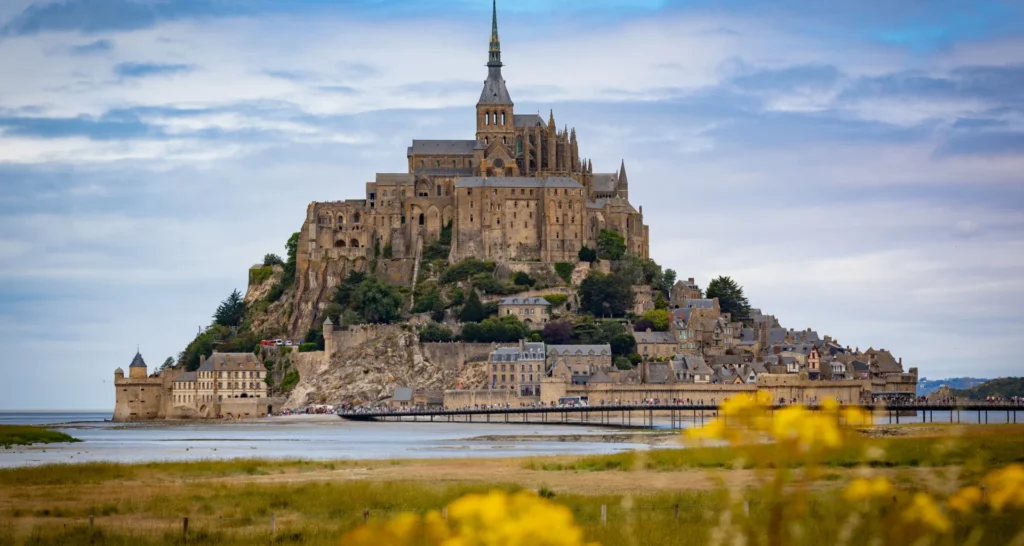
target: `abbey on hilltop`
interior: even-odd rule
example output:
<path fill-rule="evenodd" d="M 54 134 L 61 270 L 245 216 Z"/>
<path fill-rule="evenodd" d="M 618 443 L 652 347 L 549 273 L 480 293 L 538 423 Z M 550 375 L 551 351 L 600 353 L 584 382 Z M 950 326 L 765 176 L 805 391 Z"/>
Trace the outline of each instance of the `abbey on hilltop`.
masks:
<path fill-rule="evenodd" d="M 365 199 L 310 203 L 298 246 L 298 273 L 330 270 L 332 276 L 351 270 L 366 271 L 369 261 L 382 254 L 391 261 L 415 258 L 422 247 L 438 239 L 444 227 L 452 226 L 451 263 L 470 257 L 497 261 L 544 262 L 576 261 L 581 246 L 595 247 L 601 229 L 614 229 L 624 237 L 629 252 L 648 258 L 649 234 L 641 213 L 629 203 L 629 186 L 624 163 L 613 173 L 594 173 L 591 161 L 581 158 L 575 129 L 558 128 L 552 111 L 546 121 L 537 114 L 518 115 L 501 71 L 502 65 L 495 4 L 487 63 L 488 72 L 476 109 L 476 136 L 466 140 L 413 140 L 407 151 L 408 173 L 380 173 L 366 185 Z M 408 279 L 413 267 L 391 262 L 378 271 L 397 281 Z M 408 269 L 403 275 L 386 269 Z"/>

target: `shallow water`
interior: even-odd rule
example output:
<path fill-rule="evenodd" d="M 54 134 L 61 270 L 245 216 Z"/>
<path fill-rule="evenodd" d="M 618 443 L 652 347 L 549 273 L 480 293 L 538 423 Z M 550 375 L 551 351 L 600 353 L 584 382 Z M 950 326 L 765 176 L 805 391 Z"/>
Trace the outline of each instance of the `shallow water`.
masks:
<path fill-rule="evenodd" d="M 352 422 L 335 417 L 321 417 L 314 419 L 292 418 L 269 418 L 242 422 L 130 423 L 85 422 L 70 424 L 59 429 L 83 441 L 79 443 L 39 445 L 0 450 L 0 468 L 63 462 L 111 461 L 120 462 L 219 459 L 246 457 L 273 458 L 299 458 L 315 460 L 344 459 L 465 458 L 612 453 L 632 449 L 648 449 L 646 444 L 540 441 L 475 441 L 468 438 L 487 435 L 543 436 L 574 434 L 608 434 L 608 428 L 566 425 L 493 425 L 472 423 Z M 81 420 L 63 415 L 49 423 Z M 37 416 L 30 416 L 37 423 L 46 423 Z M 14 419 L 9 416 L 5 423 L 14 423 Z"/>

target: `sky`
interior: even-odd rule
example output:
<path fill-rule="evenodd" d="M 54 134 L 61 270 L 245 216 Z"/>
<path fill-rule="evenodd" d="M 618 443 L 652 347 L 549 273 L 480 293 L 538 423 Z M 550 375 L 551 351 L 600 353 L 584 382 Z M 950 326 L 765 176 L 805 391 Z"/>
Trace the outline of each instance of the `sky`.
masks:
<path fill-rule="evenodd" d="M 559 126 L 576 127 L 582 156 L 592 159 L 595 172 L 612 172 L 625 159 L 634 205 L 643 206 L 654 260 L 705 287 L 714 276 L 729 275 L 741 283 L 752 305 L 776 316 L 784 327 L 812 328 L 854 348 L 886 348 L 927 378 L 1022 375 L 1021 332 L 1024 328 L 1024 2 L 977 0 L 724 0 L 499 0 L 498 5 L 505 78 L 517 113 L 554 113 Z M 472 138 L 475 106 L 486 71 L 491 2 L 480 0 L 1 0 L 0 5 L 0 329 L 10 337 L 0 357 L 0 409 L 111 409 L 113 369 L 129 365 L 138 347 L 151 369 L 181 351 L 233 289 L 245 289 L 248 268 L 270 251 L 284 255 L 284 242 L 300 228 L 308 202 L 359 197 L 376 172 L 403 172 L 411 139 Z"/>

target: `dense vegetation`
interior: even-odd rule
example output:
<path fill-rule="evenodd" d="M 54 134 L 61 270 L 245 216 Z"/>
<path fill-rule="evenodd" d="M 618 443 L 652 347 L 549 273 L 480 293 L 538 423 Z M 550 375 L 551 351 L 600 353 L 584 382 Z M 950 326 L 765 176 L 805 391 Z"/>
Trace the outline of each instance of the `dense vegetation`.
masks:
<path fill-rule="evenodd" d="M 615 273 L 609 275 L 593 269 L 579 286 L 580 307 L 585 312 L 598 317 L 622 317 L 632 309 L 634 297 L 632 289 L 633 283 L 625 276 Z"/>
<path fill-rule="evenodd" d="M 975 400 L 982 400 L 992 397 L 1008 398 L 1015 397 L 1019 397 L 1024 398 L 1024 377 L 1008 377 L 1006 378 L 999 378 L 987 381 L 977 386 L 967 389 L 951 389 L 952 394 L 957 397 L 967 398 Z"/>
<path fill-rule="evenodd" d="M 0 444 L 6 449 L 16 445 L 27 445 L 72 442 L 79 442 L 81 441 L 65 433 L 54 430 L 34 426 L 12 425 L 0 425 Z"/>
<path fill-rule="evenodd" d="M 598 243 L 597 256 L 602 259 L 612 260 L 613 261 L 621 259 L 626 253 L 626 246 L 624 237 L 615 230 L 602 229 L 599 233 L 597 241 Z"/>
<path fill-rule="evenodd" d="M 741 286 L 728 276 L 720 276 L 710 282 L 705 292 L 705 297 L 709 299 L 718 298 L 720 307 L 722 313 L 730 313 L 733 320 L 742 320 L 747 318 L 749 314 L 750 306 Z"/>

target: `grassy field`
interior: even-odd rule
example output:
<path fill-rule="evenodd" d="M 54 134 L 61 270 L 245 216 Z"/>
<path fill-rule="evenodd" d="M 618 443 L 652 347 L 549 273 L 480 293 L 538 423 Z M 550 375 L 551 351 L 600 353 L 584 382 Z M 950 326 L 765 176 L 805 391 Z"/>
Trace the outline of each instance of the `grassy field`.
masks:
<path fill-rule="evenodd" d="M 5 448 L 9 448 L 15 445 L 28 445 L 44 443 L 78 442 L 79 440 L 67 434 L 53 430 L 33 426 L 11 425 L 0 425 L 0 444 Z"/>
<path fill-rule="evenodd" d="M 499 460 L 335 461 L 331 462 L 243 460 L 129 465 L 100 463 L 0 470 L 0 545 L 175 544 L 243 545 L 258 544 L 338 545 L 342 533 L 362 523 L 365 509 L 372 521 L 406 511 L 417 512 L 438 509 L 463 494 L 494 489 L 543 491 L 571 509 L 589 539 L 605 545 L 707 545 L 717 521 L 728 505 L 726 484 L 734 491 L 752 491 L 757 471 L 729 467 L 735 455 L 722 448 L 688 450 L 665 450 L 597 457 Z M 1024 458 L 1024 427 L 995 426 L 940 430 L 913 428 L 915 436 L 877 439 L 886 455 L 872 472 L 889 477 L 899 487 L 953 488 L 970 466 L 988 467 Z M 836 490 L 864 469 L 850 468 L 844 456 L 838 456 L 812 484 L 800 518 L 803 544 L 833 544 L 848 514 Z M 983 544 L 1006 544 L 1021 527 L 1018 513 L 986 518 Z M 768 509 L 756 494 L 747 493 L 754 522 L 766 522 Z M 968 537 L 951 535 L 949 544 L 963 544 Z M 607 507 L 607 523 L 601 523 L 601 505 Z M 189 518 L 189 533 L 183 534 L 184 517 Z"/>
<path fill-rule="evenodd" d="M 900 431 L 908 436 L 871 438 L 870 444 L 876 454 L 865 461 L 865 442 L 850 442 L 842 449 L 820 462 L 823 466 L 849 468 L 865 465 L 876 468 L 960 466 L 969 472 L 979 472 L 994 465 L 1024 462 L 1024 425 L 956 426 L 928 425 L 886 428 L 882 429 Z M 702 468 L 733 468 L 737 466 L 737 454 L 731 447 L 697 447 L 688 449 L 658 449 L 647 452 L 635 452 L 574 458 L 532 459 L 523 463 L 525 468 L 533 470 L 562 471 L 630 471 L 641 467 L 649 470 L 666 471 Z M 738 464 L 745 468 L 754 468 L 755 460 L 772 461 L 772 445 L 752 448 L 753 457 Z"/>

